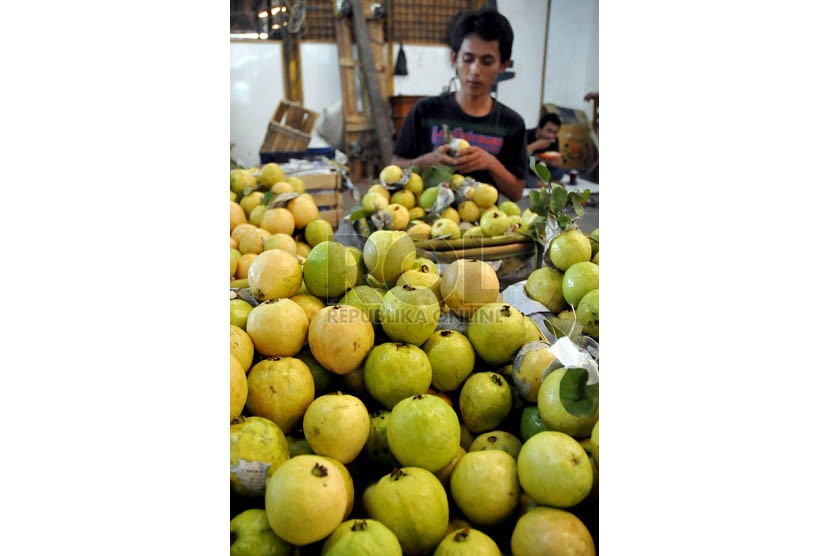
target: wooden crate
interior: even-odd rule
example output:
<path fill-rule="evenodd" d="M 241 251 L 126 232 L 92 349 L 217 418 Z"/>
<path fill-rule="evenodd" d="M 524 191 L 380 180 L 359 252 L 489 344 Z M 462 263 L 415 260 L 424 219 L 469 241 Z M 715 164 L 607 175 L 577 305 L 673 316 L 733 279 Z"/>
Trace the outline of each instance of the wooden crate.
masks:
<path fill-rule="evenodd" d="M 306 149 L 310 141 L 315 122 L 319 115 L 318 113 L 307 109 L 297 103 L 286 101 L 281 101 L 270 121 L 260 151 L 301 151 Z"/>

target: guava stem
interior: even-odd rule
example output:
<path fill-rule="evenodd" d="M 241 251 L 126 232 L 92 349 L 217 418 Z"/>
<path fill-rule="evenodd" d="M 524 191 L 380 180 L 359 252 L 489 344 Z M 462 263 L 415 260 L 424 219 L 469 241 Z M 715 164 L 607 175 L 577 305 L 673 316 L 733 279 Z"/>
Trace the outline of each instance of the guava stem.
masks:
<path fill-rule="evenodd" d="M 367 524 L 366 520 L 356 520 L 352 527 L 351 528 L 352 531 L 363 531 L 367 528 Z"/>
<path fill-rule="evenodd" d="M 316 477 L 326 477 L 328 474 L 327 468 L 319 463 L 315 463 L 315 465 L 312 470 L 312 474 Z"/>
<path fill-rule="evenodd" d="M 470 532 L 468 528 L 466 528 L 459 531 L 458 531 L 454 537 L 454 541 L 457 542 L 463 542 L 468 540 L 469 534 Z"/>

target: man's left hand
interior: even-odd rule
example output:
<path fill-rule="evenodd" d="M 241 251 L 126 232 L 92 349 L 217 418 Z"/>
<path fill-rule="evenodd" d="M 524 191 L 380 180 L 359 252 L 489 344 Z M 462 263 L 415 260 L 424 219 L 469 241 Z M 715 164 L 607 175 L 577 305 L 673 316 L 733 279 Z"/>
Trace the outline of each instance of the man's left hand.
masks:
<path fill-rule="evenodd" d="M 494 155 L 485 150 L 474 146 L 465 149 L 461 150 L 455 160 L 455 168 L 459 173 L 466 174 L 475 171 L 492 169 L 497 161 Z"/>

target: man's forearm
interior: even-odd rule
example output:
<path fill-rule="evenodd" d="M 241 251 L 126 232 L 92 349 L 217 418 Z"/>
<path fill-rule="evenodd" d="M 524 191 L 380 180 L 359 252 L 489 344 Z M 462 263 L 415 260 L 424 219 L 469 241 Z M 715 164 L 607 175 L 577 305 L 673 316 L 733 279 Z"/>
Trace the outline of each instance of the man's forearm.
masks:
<path fill-rule="evenodd" d="M 500 161 L 496 160 L 496 164 L 489 171 L 495 183 L 494 184 L 500 192 L 514 202 L 518 201 L 522 198 L 525 184 L 525 181 L 518 178 L 505 167 Z"/>

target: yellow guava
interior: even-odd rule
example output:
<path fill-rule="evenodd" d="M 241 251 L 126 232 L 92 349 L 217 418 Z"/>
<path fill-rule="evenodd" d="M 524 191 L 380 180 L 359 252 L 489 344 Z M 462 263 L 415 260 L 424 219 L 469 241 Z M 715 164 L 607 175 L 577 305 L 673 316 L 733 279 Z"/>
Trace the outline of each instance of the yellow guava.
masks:
<path fill-rule="evenodd" d="M 231 324 L 230 329 L 230 354 L 235 357 L 245 371 L 247 372 L 252 363 L 254 354 L 254 345 L 250 337 L 245 330 L 236 325 Z"/>
<path fill-rule="evenodd" d="M 498 303 L 488 303 L 480 307 L 475 311 L 470 319 L 467 335 L 478 356 L 491 365 L 503 365 L 512 361 L 516 353 L 523 345 L 526 331 L 524 315 L 520 311 L 508 304 Z"/>
<path fill-rule="evenodd" d="M 576 228 L 572 228 L 561 233 L 552 240 L 549 249 L 549 258 L 555 267 L 564 272 L 571 266 L 576 263 L 591 260 L 591 245 L 587 236 L 580 230 Z"/>
<path fill-rule="evenodd" d="M 277 183 L 285 180 L 285 174 L 281 167 L 276 163 L 271 162 L 266 164 L 261 168 L 257 183 L 270 187 Z"/>
<path fill-rule="evenodd" d="M 250 290 L 257 300 L 264 301 L 290 297 L 298 291 L 302 280 L 302 270 L 295 256 L 288 252 L 280 249 L 272 249 L 260 253 L 249 267 L 247 276 Z"/>
<path fill-rule="evenodd" d="M 387 428 L 387 437 L 392 454 L 403 466 L 417 466 L 436 473 L 448 464 L 456 454 L 460 445 L 460 425 L 455 411 L 444 401 L 436 396 L 419 394 L 402 400 L 395 404 L 391 412 Z"/>
<path fill-rule="evenodd" d="M 339 375 L 344 375 L 358 369 L 373 347 L 375 337 L 373 325 L 365 313 L 356 307 L 345 305 L 336 305 L 323 308 L 316 313 L 310 324 L 308 334 L 309 347 L 316 360 L 325 368 Z"/>
<path fill-rule="evenodd" d="M 247 222 L 246 214 L 240 205 L 235 202 L 231 201 L 230 204 L 230 232 L 232 232 L 237 225 Z"/>
<path fill-rule="evenodd" d="M 265 492 L 267 479 L 273 475 L 277 468 L 289 459 L 289 450 L 287 441 L 283 432 L 278 425 L 266 418 L 253 416 L 242 418 L 230 425 L 230 480 L 233 491 L 243 496 L 262 496 Z"/>
<path fill-rule="evenodd" d="M 482 209 L 493 207 L 497 202 L 499 195 L 499 191 L 493 186 L 489 184 L 483 183 L 478 185 L 474 189 L 473 198 L 472 200 Z"/>
<path fill-rule="evenodd" d="M 289 298 L 299 305 L 305 312 L 309 322 L 309 324 L 318 311 L 323 309 L 326 306 L 324 302 L 315 296 L 305 293 L 307 294 L 297 294 Z"/>
<path fill-rule="evenodd" d="M 295 302 L 287 298 L 268 300 L 256 306 L 248 316 L 246 331 L 252 340 L 257 352 L 267 357 L 277 356 L 284 357 L 289 357 L 299 352 L 306 341 L 309 324 L 305 311 Z"/>
<path fill-rule="evenodd" d="M 258 254 L 264 250 L 264 242 L 271 234 L 266 230 L 259 228 L 254 228 L 256 229 L 246 231 L 242 236 L 239 242 L 239 251 L 243 254 L 253 253 Z"/>
<path fill-rule="evenodd" d="M 467 527 L 463 528 L 454 529 L 447 534 L 438 546 L 432 556 L 502 556 L 502 553 L 495 541 L 490 537 L 484 533 L 475 529 Z"/>
<path fill-rule="evenodd" d="M 366 388 L 373 399 L 386 408 L 391 410 L 402 399 L 419 394 L 425 394 L 429 388 L 431 381 L 431 367 L 428 357 L 421 349 L 416 346 L 408 344 L 387 342 L 374 347 L 370 352 L 364 364 L 364 379 Z"/>
<path fill-rule="evenodd" d="M 478 433 L 497 429 L 509 413 L 512 406 L 512 396 L 509 384 L 506 379 L 497 373 L 491 372 L 472 373 L 462 386 L 459 398 L 459 410 L 464 423 L 471 432 Z"/>
<path fill-rule="evenodd" d="M 295 240 L 290 235 L 282 233 L 275 233 L 265 239 L 263 243 L 263 251 L 278 249 L 286 252 L 292 255 L 297 255 L 297 245 Z"/>
<path fill-rule="evenodd" d="M 327 221 L 319 218 L 309 223 L 305 228 L 304 232 L 304 236 L 308 244 L 313 247 L 324 241 L 330 241 L 333 237 L 334 233 L 331 224 Z"/>
<path fill-rule="evenodd" d="M 304 194 L 289 201 L 286 208 L 291 212 L 294 218 L 295 227 L 299 229 L 303 229 L 311 222 L 319 218 L 319 210 L 315 202 L 311 196 L 305 196 L 308 194 Z"/>
<path fill-rule="evenodd" d="M 423 190 L 424 186 L 423 179 L 418 173 L 412 172 L 409 180 L 405 186 L 405 189 L 410 191 L 417 196 L 421 194 Z"/>
<path fill-rule="evenodd" d="M 377 193 L 384 197 L 388 204 L 391 199 L 391 194 L 389 190 L 380 184 L 375 184 L 367 189 L 367 194 Z"/>
<path fill-rule="evenodd" d="M 427 265 L 422 265 L 421 268 L 408 270 L 401 275 L 396 282 L 396 286 L 402 286 L 406 285 L 414 287 L 419 286 L 425 287 L 431 290 L 435 294 L 436 299 L 440 299 L 440 291 L 441 277 L 430 269 Z"/>
<path fill-rule="evenodd" d="M 533 403 L 537 402 L 539 390 L 546 372 L 549 368 L 561 367 L 547 343 L 538 341 L 525 344 L 515 357 L 512 370 L 512 380 L 519 394 L 526 400 Z"/>
<path fill-rule="evenodd" d="M 555 431 L 543 431 L 534 435 L 525 442 L 518 456 L 518 476 L 522 489 L 533 499 L 543 505 L 564 508 L 572 507 L 586 498 L 591 490 L 593 479 L 593 470 L 587 453 L 577 441 L 567 434 Z"/>
<path fill-rule="evenodd" d="M 393 287 L 402 273 L 411 268 L 416 255 L 414 242 L 410 236 L 404 231 L 379 230 L 372 233 L 367 239 L 363 249 L 363 261 L 368 272 L 377 280 L 389 288 Z"/>
<path fill-rule="evenodd" d="M 230 324 L 235 325 L 245 331 L 248 316 L 253 307 L 250 303 L 240 298 L 230 300 Z"/>
<path fill-rule="evenodd" d="M 415 207 L 415 196 L 413 192 L 407 189 L 402 189 L 392 194 L 390 200 L 390 204 L 398 204 L 404 206 L 407 210 L 411 209 Z"/>
<path fill-rule="evenodd" d="M 466 319 L 470 318 L 477 309 L 486 304 L 495 302 L 498 298 L 500 289 L 499 279 L 493 267 L 483 261 L 468 259 L 459 259 L 449 264 L 444 272 L 440 287 L 441 297 L 448 307 L 456 314 Z"/>
<path fill-rule="evenodd" d="M 494 430 L 482 434 L 475 438 L 470 446 L 470 452 L 490 450 L 500 450 L 505 452 L 515 459 L 517 459 L 522 445 L 522 441 L 511 433 L 501 430 Z"/>
<path fill-rule="evenodd" d="M 457 211 L 461 220 L 465 222 L 475 222 L 479 220 L 481 210 L 475 202 L 470 200 L 466 200 L 459 204 L 458 211 Z"/>
<path fill-rule="evenodd" d="M 428 357 L 432 368 L 432 386 L 443 392 L 451 392 L 456 390 L 467 378 L 473 371 L 475 363 L 475 352 L 467 337 L 454 330 L 436 330 L 424 344 L 422 348 Z"/>
<path fill-rule="evenodd" d="M 395 165 L 388 165 L 382 169 L 379 175 L 379 180 L 384 184 L 395 184 L 401 181 L 403 177 L 403 171 L 399 166 Z"/>
<path fill-rule="evenodd" d="M 518 519 L 512 533 L 510 547 L 513 556 L 596 556 L 596 549 L 592 536 L 587 528 L 578 517 L 567 511 L 555 508 L 540 506 L 530 510 Z"/>
<path fill-rule="evenodd" d="M 454 470 L 450 482 L 450 489 L 452 497 L 462 512 L 473 524 L 481 526 L 493 526 L 506 520 L 518 506 L 521 489 L 518 478 L 516 460 L 504 451 L 498 450 L 470 451 L 459 461 Z"/>
<path fill-rule="evenodd" d="M 352 462 L 360 453 L 368 438 L 370 429 L 370 419 L 368 411 L 362 401 L 354 396 L 338 392 L 321 396 L 315 399 L 307 409 L 303 418 L 303 429 L 306 439 L 317 454 L 332 457 L 345 464 Z"/>
<path fill-rule="evenodd" d="M 354 519 L 341 523 L 326 540 L 321 551 L 321 556 L 401 556 L 402 552 L 400 544 L 393 532 L 382 523 L 372 519 Z"/>
<path fill-rule="evenodd" d="M 499 210 L 490 211 L 481 217 L 480 222 L 480 226 L 485 237 L 495 237 L 505 234 L 509 229 L 511 224 L 507 215 L 503 212 Z"/>
<path fill-rule="evenodd" d="M 375 212 L 386 209 L 389 205 L 389 200 L 386 196 L 379 192 L 371 192 L 373 193 L 368 193 L 361 198 L 361 205 L 364 210 L 371 212 Z"/>
<path fill-rule="evenodd" d="M 246 406 L 251 413 L 273 421 L 286 434 L 300 423 L 306 410 L 314 399 L 314 382 L 310 370 L 300 359 L 274 357 L 257 362 L 248 373 L 248 394 Z"/>
<path fill-rule="evenodd" d="M 430 225 L 424 222 L 416 222 L 411 226 L 407 229 L 407 233 L 415 240 L 426 240 L 431 238 L 431 233 L 432 229 Z M 412 216 L 410 211 L 410 218 Z"/>
<path fill-rule="evenodd" d="M 391 203 L 385 210 L 391 215 L 392 223 L 392 230 L 399 231 L 405 230 L 409 222 L 409 211 L 405 206 L 395 203 Z"/>
<path fill-rule="evenodd" d="M 263 229 L 267 230 L 273 234 L 280 233 L 289 235 L 293 234 L 295 227 L 294 215 L 287 209 L 280 207 L 268 209 L 263 213 L 262 219 L 259 225 Z"/>
<path fill-rule="evenodd" d="M 233 422 L 241 413 L 244 407 L 247 396 L 247 378 L 246 373 L 241 364 L 235 357 L 231 356 L 230 359 L 230 422 Z"/>
<path fill-rule="evenodd" d="M 252 174 L 246 169 L 237 168 L 237 169 L 230 170 L 230 190 L 237 194 L 248 188 L 254 187 L 257 185 L 256 180 Z"/>

